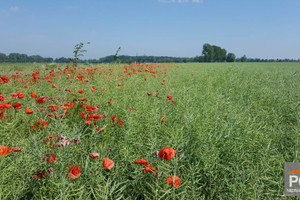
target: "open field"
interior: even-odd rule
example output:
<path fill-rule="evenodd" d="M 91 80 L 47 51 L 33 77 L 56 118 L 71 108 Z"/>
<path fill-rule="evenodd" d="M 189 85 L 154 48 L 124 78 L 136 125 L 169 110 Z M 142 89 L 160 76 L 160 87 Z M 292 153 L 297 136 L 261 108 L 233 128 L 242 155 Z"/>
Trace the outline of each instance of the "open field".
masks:
<path fill-rule="evenodd" d="M 300 162 L 299 152 L 300 114 L 300 63 L 203 63 L 199 64 L 145 64 L 126 66 L 111 65 L 79 66 L 75 71 L 72 67 L 36 64 L 0 64 L 0 73 L 2 77 L 6 74 L 10 81 L 0 82 L 0 122 L 0 146 L 17 147 L 22 151 L 10 152 L 0 157 L 0 199 L 134 199 L 277 199 L 283 195 L 284 162 Z M 167 147 L 172 147 L 177 153 L 167 161 L 155 152 Z M 180 178 L 180 185 L 166 184 L 166 179 L 174 174 Z M 109 158 L 115 163 L 111 170 L 103 167 L 103 158 Z M 69 171 L 71 165 L 78 165 L 81 169 L 79 173 Z M 149 164 L 133 164 L 140 158 L 147 160 Z M 95 152 L 99 153 L 99 158 L 90 158 L 89 155 Z M 33 114 L 27 114 L 25 108 L 32 109 Z M 32 97 L 31 92 L 37 93 L 37 99 Z M 22 106 L 14 106 L 18 101 Z M 51 153 L 57 158 L 50 157 Z"/>

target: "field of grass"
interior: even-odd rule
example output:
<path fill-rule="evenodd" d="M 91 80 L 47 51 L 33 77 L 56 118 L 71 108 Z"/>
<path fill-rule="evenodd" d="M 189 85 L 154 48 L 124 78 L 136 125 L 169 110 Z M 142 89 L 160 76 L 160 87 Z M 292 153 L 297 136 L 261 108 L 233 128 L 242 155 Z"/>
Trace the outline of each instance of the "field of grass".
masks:
<path fill-rule="evenodd" d="M 0 119 L 0 146 L 17 147 L 22 151 L 9 153 L 0 157 L 0 199 L 192 199 L 272 199 L 281 198 L 284 190 L 284 162 L 300 162 L 299 152 L 300 114 L 300 63 L 205 63 L 201 64 L 146 64 L 126 66 L 112 65 L 79 66 L 75 71 L 71 66 L 67 69 L 65 64 L 60 66 L 35 64 L 0 64 L 0 76 L 7 75 L 10 80 L 6 83 L 0 81 Z M 156 153 L 167 147 L 172 147 L 177 153 L 169 161 L 161 158 Z M 146 159 L 155 170 L 143 174 L 144 165 L 133 164 L 140 158 Z M 78 165 L 81 169 L 79 178 L 71 179 L 68 173 L 70 165 Z M 166 183 L 166 179 L 174 174 L 180 178 L 180 184 L 178 188 Z M 52 146 L 58 143 L 62 134 L 72 142 L 64 147 Z M 43 161 L 43 154 L 52 153 L 57 157 L 56 163 Z M 103 158 L 109 158 L 115 163 L 112 169 L 103 168 Z M 45 103 L 37 103 L 37 98 L 31 98 L 31 92 L 47 97 Z M 11 93 L 24 93 L 25 98 L 13 97 Z M 12 107 L 17 101 L 23 106 L 20 110 Z M 99 153 L 99 158 L 90 158 L 89 155 L 95 152 Z M 33 110 L 33 114 L 26 114 L 25 107 Z M 92 118 L 90 113 L 97 114 L 99 119 Z M 113 115 L 117 115 L 117 121 L 112 120 Z M 167 99 L 167 95 L 172 95 L 172 100 Z M 84 93 L 78 93 L 79 88 Z M 43 124 L 37 124 L 40 119 Z M 23 72 L 16 75 L 16 71 Z"/>

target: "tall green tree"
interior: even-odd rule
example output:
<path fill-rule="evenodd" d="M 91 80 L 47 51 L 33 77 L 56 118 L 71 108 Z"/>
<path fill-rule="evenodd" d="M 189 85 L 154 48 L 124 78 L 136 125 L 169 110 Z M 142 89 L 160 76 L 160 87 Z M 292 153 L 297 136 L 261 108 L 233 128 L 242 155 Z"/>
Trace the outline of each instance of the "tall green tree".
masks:
<path fill-rule="evenodd" d="M 28 60 L 28 58 L 27 54 L 11 53 L 8 55 L 8 61 L 11 62 L 27 62 Z"/>
<path fill-rule="evenodd" d="M 39 63 L 40 62 L 44 62 L 44 58 L 42 56 L 38 55 L 33 55 L 28 57 L 29 62 L 35 62 Z"/>
<path fill-rule="evenodd" d="M 84 44 L 83 42 L 79 42 L 81 43 L 75 45 L 74 48 L 74 52 L 73 50 L 74 55 L 73 62 L 76 66 L 77 64 L 80 56 L 84 56 L 83 53 L 88 51 L 84 49 L 83 48 Z M 90 44 L 90 42 L 85 43 L 87 44 Z"/>
<path fill-rule="evenodd" d="M 245 54 L 244 56 L 242 56 L 240 60 L 242 61 L 240 62 L 246 62 L 247 60 L 247 58 Z"/>
<path fill-rule="evenodd" d="M 0 53 L 0 62 L 6 62 L 7 61 L 7 57 L 6 54 L 2 53 Z"/>
<path fill-rule="evenodd" d="M 114 61 L 116 64 L 119 60 L 119 52 L 121 49 L 121 47 L 119 47 L 116 52 L 114 56 Z"/>
<path fill-rule="evenodd" d="M 214 60 L 215 54 L 213 46 L 211 46 L 211 45 L 207 43 L 203 45 L 203 47 L 202 54 L 204 58 L 204 62 L 213 62 Z"/>
<path fill-rule="evenodd" d="M 211 45 L 207 43 L 203 45 L 202 55 L 203 55 L 204 62 L 224 62 L 226 59 L 226 55 L 227 51 L 218 46 L 214 45 Z"/>
<path fill-rule="evenodd" d="M 234 53 L 228 53 L 226 58 L 226 62 L 235 62 L 236 57 Z"/>

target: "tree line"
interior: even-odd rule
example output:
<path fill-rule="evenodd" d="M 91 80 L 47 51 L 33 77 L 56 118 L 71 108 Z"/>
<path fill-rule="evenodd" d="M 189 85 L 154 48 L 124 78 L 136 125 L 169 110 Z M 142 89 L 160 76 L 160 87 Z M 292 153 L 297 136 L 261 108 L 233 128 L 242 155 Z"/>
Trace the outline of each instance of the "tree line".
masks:
<path fill-rule="evenodd" d="M 192 57 L 180 57 L 158 56 L 149 56 L 145 55 L 139 56 L 133 56 L 123 55 L 117 56 L 117 61 L 120 63 L 169 63 L 171 62 L 176 63 L 199 62 L 300 62 L 300 59 L 297 60 L 293 59 L 269 59 L 251 58 L 247 58 L 245 55 L 237 59 L 234 53 L 228 53 L 225 49 L 215 45 L 211 45 L 207 43 L 203 45 L 202 53 L 200 56 Z M 0 53 L 0 62 L 23 63 L 29 63 L 33 62 L 42 63 L 53 63 L 51 62 L 60 63 L 68 63 L 72 62 L 75 58 L 69 58 L 63 57 L 54 59 L 50 57 L 43 57 L 39 55 L 33 55 L 29 56 L 26 54 L 15 53 L 11 53 L 7 55 L 3 53 Z M 79 59 L 77 63 L 110 63 L 116 61 L 116 55 L 110 55 L 105 57 L 97 59 Z"/>

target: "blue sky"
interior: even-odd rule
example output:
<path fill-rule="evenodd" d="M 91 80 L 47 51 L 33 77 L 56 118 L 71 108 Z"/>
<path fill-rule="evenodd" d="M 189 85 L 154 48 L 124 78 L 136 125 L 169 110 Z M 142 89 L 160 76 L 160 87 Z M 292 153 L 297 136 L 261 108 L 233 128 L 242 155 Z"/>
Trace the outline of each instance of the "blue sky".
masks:
<path fill-rule="evenodd" d="M 233 52 L 239 57 L 243 55 L 254 58 L 300 58 L 300 0 L 189 0 L 25 0 L 0 0 L 0 52 L 8 54 L 13 52 L 31 55 L 38 54 L 45 57 L 72 57 L 73 46 L 80 42 L 92 42 L 86 47 L 88 51 L 83 58 L 98 58 L 114 54 L 120 45 L 121 47 L 120 55 L 143 55 L 191 57 L 201 54 L 203 44 L 208 43 L 223 47 L 229 52 Z"/>

